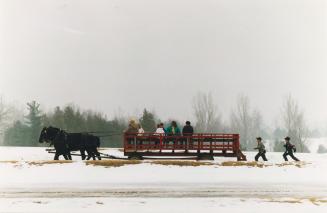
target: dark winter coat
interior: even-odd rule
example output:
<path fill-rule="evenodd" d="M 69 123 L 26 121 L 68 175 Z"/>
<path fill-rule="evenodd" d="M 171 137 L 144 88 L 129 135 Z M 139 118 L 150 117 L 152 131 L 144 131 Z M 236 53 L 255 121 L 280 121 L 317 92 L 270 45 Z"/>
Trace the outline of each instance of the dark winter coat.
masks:
<path fill-rule="evenodd" d="M 291 153 L 294 151 L 295 153 L 296 151 L 296 149 L 294 145 L 289 142 L 286 142 L 286 144 L 284 146 L 286 150 L 286 152 Z"/>
<path fill-rule="evenodd" d="M 259 142 L 257 147 L 254 149 L 258 149 L 259 153 L 266 153 L 266 150 L 264 144 L 261 142 Z"/>
<path fill-rule="evenodd" d="M 187 135 L 185 136 L 189 135 L 192 135 L 194 132 L 194 130 L 192 126 L 190 125 L 185 125 L 183 128 L 182 132 L 184 136 Z"/>

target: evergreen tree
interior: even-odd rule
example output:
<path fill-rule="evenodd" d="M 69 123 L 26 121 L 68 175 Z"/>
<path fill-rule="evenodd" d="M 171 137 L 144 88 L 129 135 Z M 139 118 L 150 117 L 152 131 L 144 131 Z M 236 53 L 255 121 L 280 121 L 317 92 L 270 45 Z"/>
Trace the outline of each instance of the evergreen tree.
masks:
<path fill-rule="evenodd" d="M 50 124 L 53 126 L 63 129 L 65 129 L 66 125 L 65 127 L 65 122 L 64 113 L 58 105 L 57 107 L 55 107 L 54 111 L 50 119 Z"/>
<path fill-rule="evenodd" d="M 144 108 L 143 115 L 140 119 L 140 123 L 143 128 L 146 132 L 154 132 L 156 129 L 156 124 L 155 120 L 154 115 L 153 113 L 149 112 L 145 109 Z"/>
<path fill-rule="evenodd" d="M 72 106 L 66 106 L 63 111 L 64 115 L 63 113 L 64 123 L 65 125 L 63 129 L 65 129 L 67 131 L 71 132 L 75 132 L 75 128 L 74 113 L 75 115 L 74 110 Z"/>
<path fill-rule="evenodd" d="M 127 127 L 127 125 L 125 121 L 121 119 L 117 118 L 115 118 L 112 120 L 107 122 L 107 129 L 112 131 L 112 136 L 103 138 L 100 140 L 104 141 L 104 146 L 111 147 L 122 147 L 123 145 L 123 132 Z"/>
<path fill-rule="evenodd" d="M 4 137 L 4 145 L 9 146 L 31 146 L 30 140 L 29 140 L 31 128 L 20 121 L 16 121 L 12 127 L 6 130 Z"/>
<path fill-rule="evenodd" d="M 39 143 L 38 142 L 39 135 L 42 128 L 41 117 L 40 104 L 39 104 L 35 101 L 31 101 L 33 102 L 27 103 L 29 113 L 28 114 L 26 117 L 26 122 L 30 129 L 29 133 L 30 133 L 29 137 L 28 137 L 31 144 L 32 145 L 36 145 L 36 147 Z"/>

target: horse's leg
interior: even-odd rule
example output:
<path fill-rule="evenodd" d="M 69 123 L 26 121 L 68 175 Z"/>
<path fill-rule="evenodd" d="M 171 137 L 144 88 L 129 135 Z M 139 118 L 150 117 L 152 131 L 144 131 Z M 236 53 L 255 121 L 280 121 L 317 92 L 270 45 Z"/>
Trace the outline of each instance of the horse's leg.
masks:
<path fill-rule="evenodd" d="M 89 148 L 88 151 L 90 159 L 91 157 L 94 161 L 95 159 L 96 161 L 94 152 L 93 148 Z"/>
<path fill-rule="evenodd" d="M 92 156 L 93 160 L 96 160 L 95 154 L 92 150 Z"/>
<path fill-rule="evenodd" d="M 92 152 L 91 154 L 90 150 L 86 150 L 87 154 L 88 155 L 87 160 L 91 160 L 90 159 L 92 156 Z"/>
<path fill-rule="evenodd" d="M 85 149 L 80 149 L 81 156 L 82 160 L 85 160 L 86 156 L 85 153 Z"/>
<path fill-rule="evenodd" d="M 98 159 L 99 160 L 101 160 L 101 156 L 97 149 L 98 148 L 94 148 L 94 152 Z"/>
<path fill-rule="evenodd" d="M 56 152 L 54 158 L 54 160 L 59 160 L 59 154 L 60 153 Z"/>
<path fill-rule="evenodd" d="M 91 148 L 89 149 L 90 155 L 94 161 L 95 159 L 96 161 L 95 156 L 93 148 Z"/>
<path fill-rule="evenodd" d="M 69 151 L 68 154 L 68 159 L 71 160 L 72 160 L 72 157 Z"/>
<path fill-rule="evenodd" d="M 89 151 L 93 160 L 96 160 L 95 155 L 95 153 L 92 147 L 91 149 L 90 147 Z"/>
<path fill-rule="evenodd" d="M 69 160 L 68 156 L 65 154 L 63 154 L 63 157 L 66 159 L 64 160 Z"/>

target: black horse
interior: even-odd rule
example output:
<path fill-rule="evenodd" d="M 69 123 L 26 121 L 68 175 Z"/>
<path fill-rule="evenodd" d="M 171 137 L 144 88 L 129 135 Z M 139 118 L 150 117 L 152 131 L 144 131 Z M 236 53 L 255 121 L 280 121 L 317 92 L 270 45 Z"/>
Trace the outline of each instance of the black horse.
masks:
<path fill-rule="evenodd" d="M 80 151 L 83 160 L 85 160 L 86 159 L 85 150 L 88 156 L 87 159 L 88 160 L 92 157 L 94 161 L 96 156 L 100 161 L 102 159 L 101 158 L 100 154 L 97 149 L 98 148 L 100 147 L 100 141 L 99 137 L 90 134 L 80 133 L 67 133 L 67 140 L 68 146 L 71 151 Z"/>
<path fill-rule="evenodd" d="M 54 160 L 59 160 L 59 156 L 62 155 L 63 155 L 66 160 L 71 160 L 70 150 L 66 139 L 66 134 L 64 131 L 57 128 L 51 127 L 44 127 L 41 132 L 39 139 L 40 144 L 41 143 L 46 142 L 51 144 L 52 146 L 53 144 L 56 151 L 55 155 Z"/>
<path fill-rule="evenodd" d="M 82 161 L 86 159 L 85 150 L 88 156 L 87 161 L 92 157 L 94 161 L 96 156 L 101 161 L 101 156 L 97 149 L 100 145 L 100 141 L 99 137 L 88 134 L 78 133 L 68 133 L 58 128 L 53 127 L 49 127 L 44 127 L 41 132 L 39 140 L 40 143 L 47 142 L 53 144 L 56 151 L 55 155 L 54 160 L 58 160 L 60 155 L 63 155 L 66 160 L 71 160 L 71 156 L 70 151 L 80 151 L 82 157 Z"/>

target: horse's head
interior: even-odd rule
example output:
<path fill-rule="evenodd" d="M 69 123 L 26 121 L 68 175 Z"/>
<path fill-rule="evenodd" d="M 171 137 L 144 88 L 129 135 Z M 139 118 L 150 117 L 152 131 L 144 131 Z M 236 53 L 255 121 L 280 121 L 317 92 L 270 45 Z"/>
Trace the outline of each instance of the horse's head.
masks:
<path fill-rule="evenodd" d="M 40 143 L 47 142 L 52 142 L 58 133 L 59 131 L 60 133 L 60 129 L 53 127 L 49 126 L 51 127 L 44 127 L 41 132 L 40 134 L 39 141 Z"/>
<path fill-rule="evenodd" d="M 39 139 L 39 143 L 42 143 L 46 141 L 47 139 L 47 127 L 44 127 L 41 131 Z"/>

